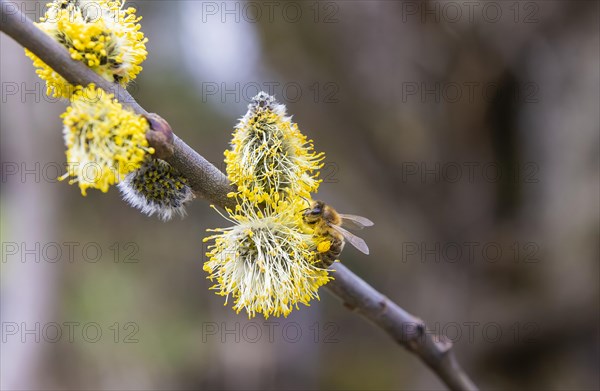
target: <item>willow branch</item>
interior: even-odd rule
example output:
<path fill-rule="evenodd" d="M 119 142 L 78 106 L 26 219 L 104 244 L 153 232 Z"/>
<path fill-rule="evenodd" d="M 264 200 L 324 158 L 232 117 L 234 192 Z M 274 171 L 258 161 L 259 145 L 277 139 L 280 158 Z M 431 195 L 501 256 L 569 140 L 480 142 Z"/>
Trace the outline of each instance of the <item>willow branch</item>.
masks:
<path fill-rule="evenodd" d="M 122 103 L 148 119 L 151 129 L 147 135 L 149 144 L 155 148 L 159 157 L 167 161 L 187 178 L 196 194 L 221 207 L 233 207 L 233 200 L 226 196 L 233 188 L 224 174 L 174 134 L 167 122 L 155 114 L 149 113 L 141 107 L 125 89 L 102 78 L 80 62 L 72 60 L 66 49 L 40 30 L 24 15 L 20 12 L 16 4 L 5 0 L 0 0 L 1 10 L 1 30 L 32 52 L 72 84 L 85 86 L 91 83 L 113 94 Z M 335 279 L 325 286 L 344 303 L 346 307 L 357 312 L 390 335 L 398 343 L 422 359 L 451 390 L 476 390 L 477 388 L 461 368 L 451 350 L 451 343 L 426 331 L 426 325 L 420 320 L 402 309 L 356 275 L 343 265 L 335 263 Z"/>

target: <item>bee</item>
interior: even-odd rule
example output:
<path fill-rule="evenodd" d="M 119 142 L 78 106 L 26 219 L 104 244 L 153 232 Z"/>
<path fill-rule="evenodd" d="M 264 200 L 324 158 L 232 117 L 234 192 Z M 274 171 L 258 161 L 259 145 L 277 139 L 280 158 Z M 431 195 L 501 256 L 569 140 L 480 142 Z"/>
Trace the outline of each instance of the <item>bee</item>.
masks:
<path fill-rule="evenodd" d="M 364 254 L 369 254 L 369 249 L 364 240 L 341 227 L 342 225 L 358 229 L 375 225 L 372 221 L 364 217 L 348 214 L 344 214 L 338 213 L 335 209 L 321 201 L 314 201 L 303 213 L 304 222 L 314 228 L 314 235 L 328 239 L 318 244 L 317 251 L 318 267 L 327 268 L 339 257 L 347 241 Z M 321 243 L 325 243 L 329 241 L 330 245 L 321 247 Z"/>

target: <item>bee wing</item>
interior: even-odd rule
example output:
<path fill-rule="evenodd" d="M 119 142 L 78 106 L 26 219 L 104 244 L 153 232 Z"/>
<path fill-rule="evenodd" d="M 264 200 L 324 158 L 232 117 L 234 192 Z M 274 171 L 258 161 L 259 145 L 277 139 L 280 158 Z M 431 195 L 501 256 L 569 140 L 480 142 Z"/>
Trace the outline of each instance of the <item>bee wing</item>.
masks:
<path fill-rule="evenodd" d="M 336 225 L 331 225 L 331 227 L 341 234 L 344 238 L 356 248 L 364 254 L 369 255 L 369 249 L 365 241 L 359 237 L 353 234 L 341 227 Z"/>
<path fill-rule="evenodd" d="M 343 221 L 343 225 L 347 226 L 353 229 L 362 229 L 365 227 L 373 226 L 374 224 L 372 221 L 364 217 L 350 214 L 343 214 L 339 214 Z"/>

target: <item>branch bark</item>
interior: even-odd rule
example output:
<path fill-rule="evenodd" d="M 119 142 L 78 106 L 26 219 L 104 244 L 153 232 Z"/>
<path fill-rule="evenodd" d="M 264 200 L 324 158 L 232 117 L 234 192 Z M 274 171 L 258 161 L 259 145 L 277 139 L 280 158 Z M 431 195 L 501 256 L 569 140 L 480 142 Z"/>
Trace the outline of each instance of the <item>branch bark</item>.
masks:
<path fill-rule="evenodd" d="M 125 89 L 104 79 L 80 62 L 72 60 L 67 50 L 39 29 L 18 9 L 17 4 L 6 0 L 0 0 L 1 12 L 0 30 L 10 36 L 21 45 L 32 52 L 72 84 L 85 86 L 91 83 L 113 94 L 122 103 L 148 119 L 152 129 L 147 135 L 150 145 L 156 149 L 159 157 L 167 161 L 187 178 L 196 194 L 221 207 L 234 207 L 233 200 L 226 196 L 233 188 L 224 174 L 179 138 L 173 134 L 167 122 L 155 114 L 147 113 Z M 346 307 L 357 312 L 390 335 L 397 343 L 403 346 L 423 360 L 451 390 L 477 390 L 476 386 L 462 369 L 451 350 L 451 342 L 426 332 L 426 325 L 419 319 L 410 314 L 391 301 L 343 265 L 336 262 L 333 267 L 335 279 L 325 286 L 343 302 Z"/>

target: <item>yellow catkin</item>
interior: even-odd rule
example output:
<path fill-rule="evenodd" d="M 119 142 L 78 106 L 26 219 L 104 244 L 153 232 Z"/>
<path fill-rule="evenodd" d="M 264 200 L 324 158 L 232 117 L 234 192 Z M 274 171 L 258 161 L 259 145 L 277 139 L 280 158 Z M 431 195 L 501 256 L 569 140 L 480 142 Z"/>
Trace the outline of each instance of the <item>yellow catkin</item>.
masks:
<path fill-rule="evenodd" d="M 260 218 L 257 214 L 250 214 L 243 217 L 230 215 L 230 218 L 236 218 L 236 223 L 233 227 L 213 230 L 215 234 L 204 239 L 215 243 L 208 246 L 207 260 L 203 269 L 209 273 L 209 279 L 215 283 L 211 288 L 219 295 L 226 297 L 226 305 L 231 298 L 235 312 L 245 310 L 250 318 L 261 312 L 266 319 L 270 316 L 287 316 L 294 308 L 299 309 L 299 304 L 310 305 L 311 300 L 319 298 L 317 290 L 331 279 L 327 270 L 315 266 L 315 253 L 312 245 L 306 245 L 312 242 L 312 235 L 304 233 L 299 229 L 301 223 L 297 214 L 291 210 Z"/>
<path fill-rule="evenodd" d="M 36 25 L 55 40 L 67 48 L 73 59 L 82 62 L 105 79 L 125 86 L 142 71 L 141 63 L 147 58 L 146 39 L 140 29 L 139 22 L 142 18 L 135 15 L 136 10 L 132 7 L 125 8 L 122 0 L 111 1 L 107 0 L 57 0 L 47 5 L 47 11 Z M 27 56 L 32 59 L 38 76 L 46 82 L 47 92 L 49 96 L 68 98 L 75 88 L 56 72 L 30 51 L 25 50 Z"/>
<path fill-rule="evenodd" d="M 93 84 L 86 88 L 78 87 L 71 97 L 71 104 L 61 116 L 64 125 L 63 130 L 64 139 L 67 149 L 66 153 L 68 170 L 60 179 L 71 178 L 70 183 L 77 183 L 85 196 L 88 188 L 94 188 L 106 193 L 110 186 L 120 181 L 126 175 L 140 167 L 148 155 L 154 152 L 148 145 L 145 135 L 149 128 L 146 119 L 126 109 L 110 94 L 100 89 L 96 89 Z"/>

